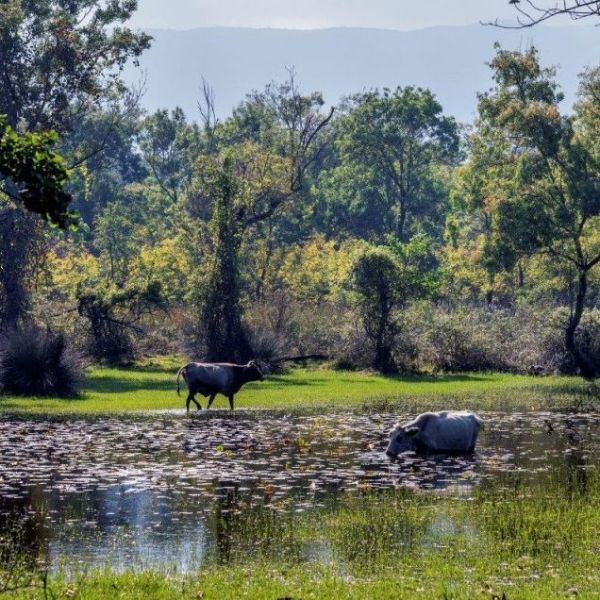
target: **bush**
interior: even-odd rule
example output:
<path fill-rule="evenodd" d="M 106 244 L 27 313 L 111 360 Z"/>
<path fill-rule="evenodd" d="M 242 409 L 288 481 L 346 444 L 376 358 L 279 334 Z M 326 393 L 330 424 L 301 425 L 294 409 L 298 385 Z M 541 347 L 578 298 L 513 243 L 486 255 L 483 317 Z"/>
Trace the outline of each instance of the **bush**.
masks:
<path fill-rule="evenodd" d="M 436 370 L 451 371 L 512 370 L 503 349 L 503 339 L 495 334 L 501 332 L 505 338 L 509 329 L 498 327 L 496 321 L 500 321 L 500 315 L 494 315 L 490 312 L 484 315 L 479 309 L 460 310 L 450 313 L 434 309 L 426 318 L 423 331 L 419 341 L 421 363 Z"/>
<path fill-rule="evenodd" d="M 521 306 L 514 310 L 474 307 L 457 309 L 452 312 L 431 305 L 417 312 L 413 307 L 409 319 L 418 330 L 419 368 L 447 371 L 474 371 L 489 370 L 539 374 L 563 373 L 574 374 L 576 369 L 572 359 L 564 345 L 564 328 L 568 314 L 565 308 L 548 309 L 537 306 Z M 600 310 L 587 310 L 577 334 L 577 340 L 582 350 L 591 362 L 600 361 Z"/>
<path fill-rule="evenodd" d="M 285 357 L 288 344 L 283 335 L 271 329 L 262 329 L 254 328 L 249 330 L 248 337 L 252 352 L 253 359 L 257 361 L 263 370 L 267 372 L 273 373 L 282 371 L 282 364 L 281 359 Z"/>
<path fill-rule="evenodd" d="M 83 382 L 83 372 L 79 359 L 68 347 L 64 335 L 40 331 L 32 326 L 22 330 L 5 333 L 2 337 L 0 343 L 0 390 L 2 394 L 21 396 L 39 396 L 76 397 Z"/>

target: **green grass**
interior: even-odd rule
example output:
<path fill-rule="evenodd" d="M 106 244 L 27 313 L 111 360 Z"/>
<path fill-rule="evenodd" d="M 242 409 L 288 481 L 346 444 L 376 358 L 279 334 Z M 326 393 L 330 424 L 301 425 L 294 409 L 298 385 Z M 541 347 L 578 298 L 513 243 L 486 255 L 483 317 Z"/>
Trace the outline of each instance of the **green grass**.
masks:
<path fill-rule="evenodd" d="M 342 505 L 326 507 L 310 513 L 281 515 L 259 511 L 243 513 L 227 523 L 231 536 L 231 551 L 226 560 L 203 566 L 194 574 L 162 573 L 155 571 L 117 573 L 98 571 L 72 577 L 52 576 L 48 582 L 47 597 L 98 600 L 111 597 L 125 600 L 187 598 L 273 600 L 277 598 L 394 599 L 403 598 L 446 599 L 499 598 L 515 599 L 600 598 L 600 486 L 597 477 L 590 477 L 585 488 L 573 488 L 563 482 L 556 485 L 538 484 L 524 491 L 523 486 L 481 488 L 470 498 L 437 496 L 399 490 L 354 496 L 345 500 Z M 44 597 L 39 589 L 12 593 L 9 598 Z"/>
<path fill-rule="evenodd" d="M 366 373 L 299 369 L 288 374 L 269 376 L 265 381 L 247 384 L 236 397 L 236 408 L 271 408 L 326 407 L 338 409 L 349 406 L 402 404 L 406 408 L 423 409 L 467 407 L 480 410 L 543 409 L 572 404 L 585 389 L 585 385 L 580 379 L 571 377 L 540 377 L 495 373 L 449 374 L 390 377 Z M 175 391 L 175 376 L 180 363 L 170 359 L 149 366 L 126 369 L 92 368 L 82 397 L 77 399 L 44 399 L 5 397 L 0 399 L 0 412 L 49 414 L 68 413 L 117 413 L 184 408 L 186 392 L 183 381 L 182 397 L 178 397 Z M 227 400 L 219 395 L 212 407 L 216 409 L 228 408 Z"/>

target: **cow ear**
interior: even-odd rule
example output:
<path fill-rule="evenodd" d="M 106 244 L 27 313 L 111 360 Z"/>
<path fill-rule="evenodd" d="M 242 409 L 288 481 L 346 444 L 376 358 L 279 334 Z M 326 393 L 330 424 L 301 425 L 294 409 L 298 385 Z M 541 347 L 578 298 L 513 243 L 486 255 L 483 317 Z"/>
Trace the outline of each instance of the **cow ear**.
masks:
<path fill-rule="evenodd" d="M 405 430 L 405 434 L 410 437 L 414 436 L 419 432 L 419 428 L 417 427 L 412 427 Z"/>

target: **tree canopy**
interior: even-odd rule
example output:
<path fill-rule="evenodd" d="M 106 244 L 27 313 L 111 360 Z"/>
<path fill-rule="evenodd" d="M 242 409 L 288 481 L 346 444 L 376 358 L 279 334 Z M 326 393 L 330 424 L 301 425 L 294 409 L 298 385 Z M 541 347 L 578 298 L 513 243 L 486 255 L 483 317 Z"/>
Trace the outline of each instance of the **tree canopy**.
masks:
<path fill-rule="evenodd" d="M 6 118 L 0 115 L 0 208 L 3 194 L 11 201 L 22 205 L 26 210 L 39 214 L 46 220 L 63 228 L 76 222 L 76 215 L 68 209 L 71 198 L 65 189 L 69 176 L 64 159 L 51 149 L 57 138 L 55 132 L 19 134 L 8 125 Z"/>

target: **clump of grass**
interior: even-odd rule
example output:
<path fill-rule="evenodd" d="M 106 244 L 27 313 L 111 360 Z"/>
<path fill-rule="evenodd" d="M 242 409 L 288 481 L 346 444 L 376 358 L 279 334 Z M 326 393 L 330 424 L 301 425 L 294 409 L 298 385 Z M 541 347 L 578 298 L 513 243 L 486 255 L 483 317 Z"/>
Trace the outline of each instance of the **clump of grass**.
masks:
<path fill-rule="evenodd" d="M 400 491 L 393 493 L 385 493 L 373 496 L 371 493 L 366 500 L 362 497 L 352 499 L 342 507 L 330 513 L 324 520 L 323 533 L 338 559 L 351 566 L 354 572 L 365 573 L 373 570 L 374 565 L 387 564 L 390 556 L 399 557 L 414 552 L 431 526 L 435 514 L 436 498 L 431 496 L 420 496 Z"/>
<path fill-rule="evenodd" d="M 45 332 L 33 327 L 28 327 L 22 330 L 14 330 L 2 336 L 0 350 L 0 390 L 4 395 L 43 397 L 49 396 L 70 398 L 79 395 L 80 387 L 83 381 L 83 372 L 78 358 L 68 347 L 64 335 Z"/>

